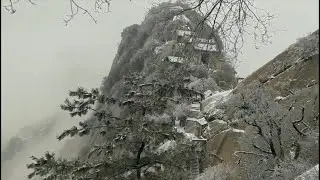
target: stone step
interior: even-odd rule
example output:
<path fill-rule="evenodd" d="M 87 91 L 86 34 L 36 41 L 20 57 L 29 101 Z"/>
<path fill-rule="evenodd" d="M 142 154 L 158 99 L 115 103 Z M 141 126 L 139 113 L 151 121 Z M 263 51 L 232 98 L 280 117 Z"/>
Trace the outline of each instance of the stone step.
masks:
<path fill-rule="evenodd" d="M 199 169 L 200 169 L 199 164 L 199 160 L 197 155 L 195 155 L 194 159 L 192 159 L 191 165 L 190 167 L 191 173 L 188 179 L 191 180 L 193 180 L 200 174 Z"/>

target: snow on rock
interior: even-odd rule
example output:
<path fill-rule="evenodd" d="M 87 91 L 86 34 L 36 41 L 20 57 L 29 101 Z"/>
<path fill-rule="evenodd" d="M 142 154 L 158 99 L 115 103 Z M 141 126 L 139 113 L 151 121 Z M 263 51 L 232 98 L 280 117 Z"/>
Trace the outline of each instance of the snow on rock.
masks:
<path fill-rule="evenodd" d="M 213 94 L 211 90 L 208 90 L 204 92 L 204 94 L 205 98 L 206 98 L 212 95 Z"/>
<path fill-rule="evenodd" d="M 276 76 L 272 75 L 268 77 L 270 79 L 274 79 L 275 77 Z"/>
<path fill-rule="evenodd" d="M 193 41 L 200 43 L 211 44 L 215 44 L 215 41 L 212 39 L 198 38 L 197 38 Z"/>
<path fill-rule="evenodd" d="M 208 140 L 202 137 L 198 138 L 199 137 L 195 137 L 190 140 L 195 141 L 205 141 Z"/>
<path fill-rule="evenodd" d="M 184 47 L 186 45 L 183 43 L 177 43 L 177 46 L 180 47 Z"/>
<path fill-rule="evenodd" d="M 177 15 L 173 17 L 173 21 L 180 20 L 184 22 L 185 23 L 189 23 L 190 21 L 191 20 L 184 15 Z"/>
<path fill-rule="evenodd" d="M 175 127 L 177 130 L 177 132 L 182 133 L 188 140 L 195 141 L 199 141 L 206 140 L 205 138 L 199 137 L 201 138 L 196 137 L 194 133 L 188 133 L 184 131 L 186 130 L 182 127 Z"/>
<path fill-rule="evenodd" d="M 296 60 L 296 64 L 297 63 L 302 60 L 306 57 L 309 57 L 316 54 L 319 54 L 319 29 L 311 34 L 305 37 L 301 38 L 299 38 L 297 42 L 291 45 L 287 48 L 288 53 L 292 58 Z"/>
<path fill-rule="evenodd" d="M 176 31 L 176 32 L 178 36 L 186 36 L 184 35 L 191 36 L 193 33 L 191 31 L 179 30 Z"/>
<path fill-rule="evenodd" d="M 169 140 L 167 141 L 161 145 L 159 147 L 157 150 L 158 153 L 161 153 L 173 148 L 176 146 L 176 142 L 173 140 Z"/>
<path fill-rule="evenodd" d="M 148 167 L 150 168 L 146 169 L 146 171 L 152 173 L 156 173 L 157 172 L 155 168 L 153 167 Z"/>
<path fill-rule="evenodd" d="M 170 41 L 168 41 L 160 46 L 155 47 L 154 51 L 157 55 L 158 54 L 164 49 L 166 45 L 170 44 Z"/>
<path fill-rule="evenodd" d="M 216 114 L 224 112 L 220 109 L 218 109 L 215 107 L 219 104 L 224 102 L 228 100 L 230 96 L 230 94 L 232 90 L 226 90 L 228 91 L 216 92 L 212 93 L 212 95 L 208 97 L 202 102 L 203 112 L 208 115 L 211 116 L 215 115 Z"/>
<path fill-rule="evenodd" d="M 202 125 L 206 125 L 208 123 L 205 118 L 199 118 L 201 119 L 193 118 L 187 118 L 187 121 L 193 121 L 198 122 L 202 127 Z"/>
<path fill-rule="evenodd" d="M 162 49 L 162 46 L 158 46 L 157 48 L 156 46 L 154 50 L 155 54 L 159 54 Z"/>
<path fill-rule="evenodd" d="M 226 122 L 222 120 L 215 120 L 213 121 L 208 123 L 208 125 L 205 130 L 204 133 L 207 136 L 211 136 L 212 134 L 216 134 L 227 129 L 228 129 L 228 125 L 227 122 Z"/>
<path fill-rule="evenodd" d="M 175 41 L 166 41 L 165 43 L 159 46 L 155 47 L 154 52 L 156 53 L 154 54 L 158 54 L 161 53 L 164 49 L 165 51 L 165 48 L 171 44 L 175 43 L 173 42 Z"/>
<path fill-rule="evenodd" d="M 230 129 L 232 132 L 245 133 L 245 131 L 240 129 L 230 128 Z"/>
<path fill-rule="evenodd" d="M 167 60 L 174 63 L 183 63 L 183 61 L 184 59 L 180 57 L 170 56 L 169 55 L 166 59 Z M 166 60 L 164 59 L 163 59 L 164 62 Z"/>
<path fill-rule="evenodd" d="M 278 96 L 273 100 L 276 102 L 278 102 L 285 99 L 285 97 L 279 96 Z"/>
<path fill-rule="evenodd" d="M 200 43 L 196 43 L 195 45 L 194 43 L 194 49 L 202 51 L 208 51 L 212 52 L 213 51 L 217 51 L 217 49 L 215 45 L 213 44 Z"/>
<path fill-rule="evenodd" d="M 132 171 L 128 171 L 122 174 L 125 178 L 129 177 L 132 173 Z"/>
<path fill-rule="evenodd" d="M 169 9 L 175 11 L 182 10 L 184 9 L 180 6 L 175 6 L 173 7 L 172 7 Z M 172 3 L 174 3 L 173 1 Z"/>

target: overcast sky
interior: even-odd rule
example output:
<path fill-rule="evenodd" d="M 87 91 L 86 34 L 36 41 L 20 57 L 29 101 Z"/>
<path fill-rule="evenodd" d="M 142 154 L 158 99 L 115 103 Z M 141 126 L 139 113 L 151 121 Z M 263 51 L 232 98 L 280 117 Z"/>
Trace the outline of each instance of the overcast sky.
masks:
<path fill-rule="evenodd" d="M 111 65 L 117 49 L 122 29 L 134 23 L 140 23 L 143 19 L 146 9 L 151 4 L 144 0 L 118 0 L 112 2 L 111 12 L 98 17 L 98 24 L 93 24 L 87 16 L 77 17 L 67 28 L 63 23 L 63 17 L 68 11 L 68 6 L 61 1 L 45 0 L 34 6 L 27 4 L 18 5 L 16 14 L 12 15 L 2 9 L 1 14 L 1 76 L 1 108 L 2 138 L 6 139 L 14 134 L 22 127 L 59 111 L 59 106 L 65 98 L 69 89 L 73 89 L 79 85 L 90 88 L 100 86 L 103 77 L 108 74 Z M 237 67 L 239 75 L 245 77 L 270 60 L 299 38 L 318 29 L 319 14 L 319 0 L 259 0 L 257 5 L 279 15 L 273 22 L 274 30 L 281 30 L 271 39 L 273 43 L 258 50 L 254 48 L 252 41 L 248 40 L 239 59 L 243 62 Z"/>

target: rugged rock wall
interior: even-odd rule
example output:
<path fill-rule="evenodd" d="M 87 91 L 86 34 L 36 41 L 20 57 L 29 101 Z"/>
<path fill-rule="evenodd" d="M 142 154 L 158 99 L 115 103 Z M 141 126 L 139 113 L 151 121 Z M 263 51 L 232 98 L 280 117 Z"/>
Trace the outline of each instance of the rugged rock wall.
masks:
<path fill-rule="evenodd" d="M 158 61 L 169 56 L 184 57 L 197 57 L 201 55 L 206 59 L 213 63 L 209 66 L 217 70 L 222 69 L 221 72 L 216 72 L 216 77 L 221 76 L 225 70 L 232 70 L 229 64 L 219 60 L 214 61 L 213 58 L 224 55 L 222 54 L 223 48 L 222 43 L 218 36 L 213 32 L 212 32 L 210 27 L 206 25 L 200 28 L 202 30 L 192 34 L 191 30 L 196 26 L 202 16 L 192 11 L 188 11 L 182 16 L 177 15 L 186 5 L 179 3 L 163 3 L 158 6 L 151 8 L 147 14 L 144 21 L 139 25 L 133 25 L 124 29 L 121 35 L 122 39 L 111 69 L 109 75 L 103 80 L 101 89 L 106 94 L 117 95 L 117 89 L 121 89 L 122 77 L 126 75 L 130 72 L 143 72 L 147 74 L 153 73 L 153 72 L 160 67 Z M 178 37 L 181 32 L 187 35 L 194 34 L 195 37 L 202 38 L 211 39 L 215 42 L 217 52 L 207 52 L 184 46 L 188 45 L 180 39 L 186 36 Z M 220 77 L 220 81 L 226 81 L 230 84 L 234 83 L 234 74 L 230 76 L 228 80 L 224 80 L 224 77 Z M 196 75 L 198 71 L 193 74 Z"/>
<path fill-rule="evenodd" d="M 298 40 L 298 41 L 290 46 L 283 52 L 277 56 L 272 60 L 247 77 L 234 89 L 233 93 L 236 93 L 240 90 L 244 91 L 246 86 L 247 86 L 255 81 L 258 81 L 262 83 L 272 87 L 277 90 L 285 96 L 289 93 L 286 89 L 299 89 L 304 87 L 313 83 L 318 84 L 319 82 L 318 78 L 319 71 L 318 67 L 319 59 L 318 61 L 319 47 L 319 29 L 311 34 Z M 314 82 L 310 81 L 314 80 Z"/>
<path fill-rule="evenodd" d="M 254 173 L 252 170 L 240 168 L 240 155 L 234 152 L 241 151 L 249 152 L 244 145 L 252 136 L 257 137 L 256 129 L 249 128 L 249 125 L 243 121 L 251 117 L 267 121 L 269 116 L 276 121 L 274 124 L 281 124 L 280 144 L 275 144 L 275 151 L 284 156 L 283 159 L 288 159 L 289 154 L 293 152 L 292 147 L 295 143 L 299 144 L 299 152 L 300 158 L 309 163 L 297 171 L 307 170 L 311 166 L 319 163 L 318 157 L 319 109 L 319 30 L 301 39 L 279 55 L 246 78 L 230 93 L 220 97 L 216 95 L 208 98 L 202 102 L 202 111 L 207 117 L 211 126 L 207 133 L 209 137 L 207 145 L 207 160 L 209 165 L 216 165 L 222 162 L 228 165 L 239 172 L 243 179 L 248 179 L 271 178 L 272 172 L 269 177 L 261 177 L 252 174 L 262 173 L 256 169 L 265 167 L 257 166 Z M 243 113 L 247 102 L 253 102 L 255 108 L 250 115 Z M 292 171 L 291 176 L 298 175 L 297 172 Z M 241 158 L 254 158 L 251 156 L 241 156 Z M 263 128 L 270 128 L 270 125 L 260 126 Z M 283 172 L 281 179 L 288 175 Z M 256 112 L 257 109 L 263 109 L 259 112 Z M 252 151 L 258 153 L 262 153 L 259 151 Z M 265 147 L 261 143 L 260 147 Z"/>

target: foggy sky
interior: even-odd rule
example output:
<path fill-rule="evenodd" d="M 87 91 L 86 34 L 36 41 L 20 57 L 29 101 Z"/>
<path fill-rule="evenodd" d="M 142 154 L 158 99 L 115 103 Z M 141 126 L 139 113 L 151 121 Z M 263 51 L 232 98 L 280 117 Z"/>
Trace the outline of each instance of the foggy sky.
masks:
<path fill-rule="evenodd" d="M 67 96 L 67 91 L 75 88 L 79 85 L 89 88 L 99 87 L 103 77 L 108 74 L 111 65 L 117 49 L 122 29 L 134 23 L 140 23 L 145 15 L 146 7 L 150 5 L 147 0 L 118 0 L 112 2 L 111 12 L 98 17 L 98 24 L 94 24 L 87 16 L 78 16 L 66 27 L 63 22 L 63 17 L 68 11 L 68 5 L 60 1 L 47 1 L 37 2 L 36 6 L 25 4 L 18 5 L 16 14 L 12 15 L 2 9 L 1 48 L 1 74 L 1 93 L 2 97 L 1 106 L 2 140 L 6 140 L 24 126 L 60 111 L 59 106 Z M 274 30 L 278 30 L 272 39 L 273 43 L 258 50 L 254 48 L 252 41 L 248 40 L 243 49 L 244 54 L 239 57 L 242 62 L 237 68 L 239 76 L 245 77 L 270 60 L 299 38 L 318 29 L 319 0 L 258 0 L 259 6 L 277 14 L 278 18 L 274 19 L 273 24 Z"/>

